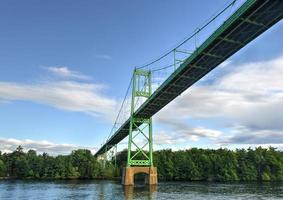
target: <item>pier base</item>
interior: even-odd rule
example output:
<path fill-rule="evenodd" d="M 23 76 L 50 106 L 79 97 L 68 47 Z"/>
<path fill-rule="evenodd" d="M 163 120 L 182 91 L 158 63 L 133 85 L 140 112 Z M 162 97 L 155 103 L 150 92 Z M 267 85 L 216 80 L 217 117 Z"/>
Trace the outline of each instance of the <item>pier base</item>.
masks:
<path fill-rule="evenodd" d="M 135 174 L 142 173 L 148 174 L 147 175 L 145 182 L 147 184 L 152 185 L 156 185 L 158 181 L 157 180 L 157 168 L 155 167 L 125 167 L 123 171 L 122 180 L 122 184 L 125 185 L 134 185 L 134 178 Z"/>

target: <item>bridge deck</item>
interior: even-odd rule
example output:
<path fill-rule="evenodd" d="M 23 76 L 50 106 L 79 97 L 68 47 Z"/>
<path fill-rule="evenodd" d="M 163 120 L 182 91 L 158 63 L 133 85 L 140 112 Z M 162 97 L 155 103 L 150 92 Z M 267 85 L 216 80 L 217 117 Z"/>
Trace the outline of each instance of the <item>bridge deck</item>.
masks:
<path fill-rule="evenodd" d="M 248 0 L 230 17 L 190 56 L 185 61 L 152 95 L 135 113 L 135 116 L 140 117 L 151 117 L 188 88 L 232 55 L 238 51 L 254 39 L 273 25 L 282 19 L 283 15 L 283 0 Z M 128 136 L 130 122 L 129 118 L 95 154 L 97 156 L 109 150 L 113 146 Z"/>

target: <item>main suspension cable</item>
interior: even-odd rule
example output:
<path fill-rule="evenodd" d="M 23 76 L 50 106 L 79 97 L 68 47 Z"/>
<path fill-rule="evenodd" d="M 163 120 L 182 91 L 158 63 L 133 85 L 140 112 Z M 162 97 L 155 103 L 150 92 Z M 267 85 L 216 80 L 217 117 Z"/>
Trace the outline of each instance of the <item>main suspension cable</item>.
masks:
<path fill-rule="evenodd" d="M 187 42 L 193 38 L 200 32 L 204 29 L 210 24 L 217 18 L 221 15 L 229 8 L 233 6 L 237 0 L 234 0 L 229 4 L 217 14 L 213 17 L 200 28 L 197 29 L 194 33 L 184 40 L 174 48 L 165 53 L 161 56 L 158 58 L 150 62 L 149 63 L 139 67 L 136 68 L 139 69 L 145 68 L 161 60 L 166 57 L 180 47 Z"/>

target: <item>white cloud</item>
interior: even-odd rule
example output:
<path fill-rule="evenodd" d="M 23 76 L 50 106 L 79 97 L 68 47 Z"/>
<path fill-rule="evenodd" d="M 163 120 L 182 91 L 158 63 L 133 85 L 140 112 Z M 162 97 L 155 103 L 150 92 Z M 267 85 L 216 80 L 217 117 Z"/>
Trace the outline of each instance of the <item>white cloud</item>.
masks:
<path fill-rule="evenodd" d="M 61 109 L 70 111 L 83 112 L 96 116 L 105 117 L 108 119 L 112 119 L 113 113 L 116 113 L 115 108 L 117 104 L 115 100 L 107 97 L 102 93 L 103 85 L 82 83 L 67 81 L 58 81 L 51 83 L 29 84 L 23 84 L 8 82 L 0 82 L 0 99 L 5 100 L 13 101 L 14 100 L 22 100 L 31 101 L 55 107 Z"/>
<path fill-rule="evenodd" d="M 154 135 L 154 144 L 160 145 L 169 144 L 177 144 L 185 142 L 184 138 L 181 138 L 179 137 L 175 134 L 170 133 L 166 132 L 163 130 L 160 131 L 155 134 Z"/>
<path fill-rule="evenodd" d="M 46 69 L 53 74 L 57 76 L 65 78 L 78 79 L 87 80 L 92 79 L 88 76 L 84 75 L 79 72 L 70 70 L 68 67 L 62 66 L 64 67 L 47 67 Z"/>
<path fill-rule="evenodd" d="M 0 151 L 8 153 L 14 151 L 20 144 L 24 149 L 26 151 L 30 149 L 36 150 L 39 154 L 44 152 L 53 155 L 66 154 L 70 154 L 72 150 L 81 149 L 89 149 L 93 154 L 96 150 L 96 148 L 92 148 L 79 146 L 71 144 L 58 144 L 47 141 L 37 141 L 28 139 L 20 140 L 12 138 L 0 138 Z"/>
<path fill-rule="evenodd" d="M 218 88 L 231 90 L 234 91 L 241 91 L 261 93 L 268 93 L 271 91 L 278 91 L 283 92 L 283 84 L 282 80 L 283 68 L 283 57 L 279 57 L 279 58 L 271 60 L 259 62 L 253 62 L 245 64 L 241 66 L 233 66 L 234 70 L 230 74 L 226 75 L 217 81 Z"/>
<path fill-rule="evenodd" d="M 101 84 L 78 81 L 76 80 L 90 80 L 91 78 L 79 72 L 70 70 L 66 67 L 48 67 L 47 69 L 52 75 L 56 75 L 60 79 L 54 79 L 46 81 L 36 82 L 30 83 L 28 84 L 12 82 L 0 82 L 0 103 L 7 103 L 19 100 L 30 101 L 51 106 L 62 110 L 78 112 L 82 112 L 108 120 L 113 121 L 115 116 L 118 104 L 116 100 L 105 95 L 103 91 L 106 89 L 106 86 Z"/>
<path fill-rule="evenodd" d="M 232 131 L 237 126 L 245 127 L 245 130 L 249 130 L 251 136 L 262 140 L 254 140 L 253 143 L 262 144 L 261 141 L 266 140 L 266 143 L 277 143 L 269 138 L 276 135 L 277 141 L 283 142 L 282 140 L 278 140 L 278 138 L 283 138 L 283 135 L 279 131 L 283 131 L 282 115 L 283 111 L 283 56 L 279 58 L 267 61 L 248 63 L 233 67 L 233 63 L 226 63 L 226 70 L 230 68 L 230 71 L 212 82 L 210 81 L 202 85 L 197 85 L 187 90 L 183 94 L 157 114 L 157 121 L 162 123 L 170 127 L 178 132 L 191 129 L 187 124 L 189 119 L 198 120 L 216 120 L 224 128 L 229 127 Z M 235 144 L 235 140 L 244 134 L 248 134 L 247 131 L 239 130 L 243 132 L 239 132 L 228 141 Z M 248 137 L 241 137 L 240 143 L 252 143 Z M 209 138 L 218 138 L 221 134 L 205 135 Z M 205 80 L 211 80 L 207 76 Z"/>
<path fill-rule="evenodd" d="M 221 135 L 222 133 L 221 131 L 208 129 L 201 127 L 191 128 L 187 127 L 187 129 L 181 129 L 175 126 L 174 131 L 171 132 L 162 130 L 156 133 L 154 137 L 157 139 L 153 142 L 158 145 L 171 144 L 180 144 L 185 143 L 189 141 L 198 141 L 199 139 L 209 137 L 207 138 L 215 139 Z"/>
<path fill-rule="evenodd" d="M 200 137 L 204 137 L 215 138 L 219 137 L 222 133 L 221 131 L 215 130 L 199 127 L 195 128 L 193 128 L 192 131 L 192 135 L 194 135 Z M 189 135 L 191 135 L 190 133 Z"/>
<path fill-rule="evenodd" d="M 217 141 L 221 144 L 251 144 L 255 145 L 278 144 L 282 144 L 283 146 L 283 131 L 271 130 L 251 130 L 245 127 L 238 127 L 234 133 L 235 134 L 224 137 L 221 138 Z"/>

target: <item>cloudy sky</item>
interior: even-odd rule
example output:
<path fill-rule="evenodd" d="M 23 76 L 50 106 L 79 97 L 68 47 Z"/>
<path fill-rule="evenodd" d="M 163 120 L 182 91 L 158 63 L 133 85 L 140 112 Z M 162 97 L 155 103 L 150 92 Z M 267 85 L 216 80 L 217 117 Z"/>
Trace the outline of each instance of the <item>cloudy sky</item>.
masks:
<path fill-rule="evenodd" d="M 216 0 L 211 5 L 209 0 L 188 1 L 184 0 L 172 1 L 132 1 L 128 0 L 118 1 L 39 1 L 29 0 L 16 3 L 12 1 L 1 2 L 0 11 L 0 133 L 0 151 L 10 152 L 20 145 L 27 149 L 31 148 L 41 152 L 47 152 L 51 154 L 69 153 L 72 149 L 89 148 L 94 152 L 108 136 L 123 98 L 134 67 L 145 63 L 173 47 L 218 10 L 227 4 L 229 0 Z M 260 146 L 273 146 L 283 149 L 283 42 L 283 22 L 281 21 L 233 56 L 191 88 L 186 91 L 154 117 L 154 149 L 164 148 L 181 149 L 194 147 L 211 148 L 227 147 L 232 149 Z M 125 148 L 125 140 L 119 148 Z"/>

